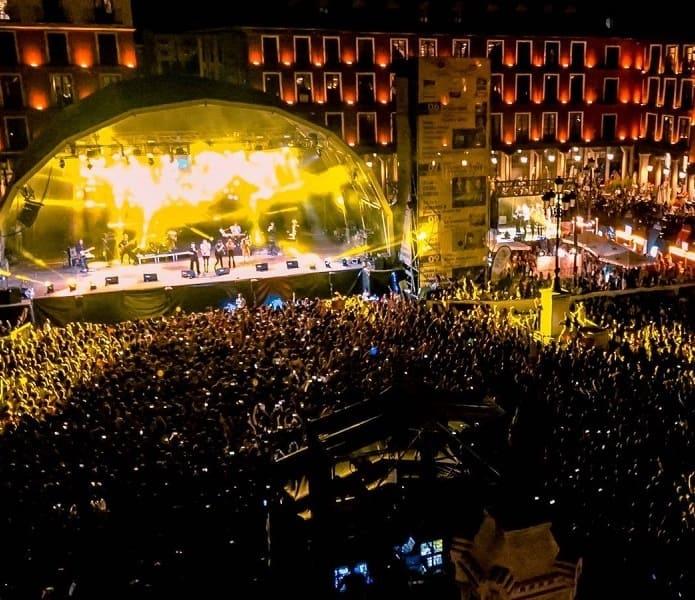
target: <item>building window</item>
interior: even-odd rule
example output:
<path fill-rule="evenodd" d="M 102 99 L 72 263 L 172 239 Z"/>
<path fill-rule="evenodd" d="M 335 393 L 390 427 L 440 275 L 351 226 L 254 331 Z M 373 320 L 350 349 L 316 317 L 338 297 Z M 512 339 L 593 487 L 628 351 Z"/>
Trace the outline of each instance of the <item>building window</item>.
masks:
<path fill-rule="evenodd" d="M 311 64 L 311 45 L 309 36 L 294 36 L 294 41 L 295 61 L 298 66 L 307 66 Z"/>
<path fill-rule="evenodd" d="M 69 57 L 67 41 L 67 37 L 65 33 L 47 33 L 46 37 L 48 52 L 48 60 L 51 65 L 60 66 L 67 66 L 69 63 Z"/>
<path fill-rule="evenodd" d="M 660 82 L 658 77 L 649 77 L 647 83 L 647 103 L 653 106 L 657 104 L 659 96 L 659 84 Z"/>
<path fill-rule="evenodd" d="M 545 41 L 545 65 L 551 67 L 556 67 L 559 65 L 560 47 L 560 41 Z"/>
<path fill-rule="evenodd" d="M 114 83 L 120 82 L 122 78 L 121 74 L 113 73 L 99 74 L 99 80 L 100 88 L 106 87 Z"/>
<path fill-rule="evenodd" d="M 569 141 L 574 142 L 582 141 L 583 135 L 583 112 L 569 112 L 568 117 L 568 123 Z"/>
<path fill-rule="evenodd" d="M 327 65 L 336 66 L 340 64 L 340 38 L 332 36 L 323 38 L 324 52 L 324 63 Z"/>
<path fill-rule="evenodd" d="M 504 42 L 501 40 L 488 40 L 486 50 L 486 56 L 490 59 L 492 68 L 497 68 L 501 67 L 503 62 L 504 46 Z"/>
<path fill-rule="evenodd" d="M 682 109 L 691 110 L 693 107 L 693 80 L 683 79 L 681 86 L 681 93 L 680 108 Z"/>
<path fill-rule="evenodd" d="M 0 32 L 0 66 L 16 66 L 18 63 L 18 57 L 15 34 L 14 32 L 2 31 L 4 32 Z"/>
<path fill-rule="evenodd" d="M 531 66 L 532 62 L 532 41 L 517 41 L 516 46 L 516 63 L 518 67 L 526 68 Z"/>
<path fill-rule="evenodd" d="M 500 113 L 491 113 L 491 143 L 500 143 L 502 140 L 502 135 L 503 115 Z"/>
<path fill-rule="evenodd" d="M 21 75 L 17 74 L 0 75 L 0 89 L 3 108 L 7 110 L 18 110 L 24 108 L 24 104 Z"/>
<path fill-rule="evenodd" d="M 470 56 L 470 41 L 467 39 L 454 39 L 452 43 L 452 56 L 455 58 L 465 58 Z"/>
<path fill-rule="evenodd" d="M 575 103 L 580 103 L 584 101 L 584 74 L 571 74 L 569 79 L 570 85 L 570 102 Z"/>
<path fill-rule="evenodd" d="M 68 20 L 61 0 L 42 0 L 41 3 L 43 11 L 43 16 L 42 20 L 45 22 L 54 23 L 62 23 Z"/>
<path fill-rule="evenodd" d="M 585 68 L 585 61 L 586 43 L 573 41 L 570 47 L 570 66 L 573 68 Z"/>
<path fill-rule="evenodd" d="M 53 104 L 60 107 L 66 106 L 72 104 L 74 101 L 74 93 L 72 80 L 72 76 L 69 74 L 53 74 L 50 76 L 51 88 L 51 93 Z"/>
<path fill-rule="evenodd" d="M 358 36 L 356 44 L 357 60 L 358 64 L 366 66 L 372 66 L 374 63 L 374 38 L 359 38 Z"/>
<path fill-rule="evenodd" d="M 665 68 L 665 73 L 673 74 L 677 72 L 678 58 L 678 46 L 674 45 L 666 45 Z"/>
<path fill-rule="evenodd" d="M 615 104 L 618 102 L 618 98 L 619 78 L 604 78 L 603 89 L 603 102 L 606 104 Z"/>
<path fill-rule="evenodd" d="M 647 113 L 645 121 L 645 138 L 649 140 L 655 140 L 656 132 L 656 113 Z"/>
<path fill-rule="evenodd" d="M 357 102 L 361 104 L 372 103 L 375 101 L 375 77 L 374 73 L 357 73 Z"/>
<path fill-rule="evenodd" d="M 342 102 L 342 78 L 341 73 L 324 73 L 325 100 L 329 104 L 338 104 Z"/>
<path fill-rule="evenodd" d="M 326 112 L 325 115 L 325 124 L 327 129 L 328 129 L 340 137 L 344 137 L 344 118 L 342 112 Z"/>
<path fill-rule="evenodd" d="M 311 103 L 313 100 L 312 90 L 313 92 L 313 80 L 311 73 L 295 73 L 295 88 L 296 98 L 298 103 Z"/>
<path fill-rule="evenodd" d="M 530 123 L 530 113 L 515 113 L 515 139 L 517 143 L 529 143 Z"/>
<path fill-rule="evenodd" d="M 660 69 L 661 55 L 661 46 L 653 44 L 649 46 L 649 58 L 648 69 L 649 73 L 654 74 L 658 73 Z"/>
<path fill-rule="evenodd" d="M 669 115 L 664 115 L 662 122 L 662 134 L 661 138 L 663 143 L 672 143 L 672 139 L 674 131 L 674 117 Z"/>
<path fill-rule="evenodd" d="M 362 145 L 374 145 L 376 142 L 376 112 L 357 112 L 357 131 L 358 143 Z"/>
<path fill-rule="evenodd" d="M 544 112 L 542 115 L 542 137 L 544 142 L 556 141 L 557 131 L 557 113 L 551 112 Z"/>
<path fill-rule="evenodd" d="M 676 78 L 665 78 L 664 83 L 663 101 L 662 105 L 666 108 L 671 109 L 675 107 L 676 83 Z"/>
<path fill-rule="evenodd" d="M 683 64 L 683 71 L 687 73 L 691 73 L 695 72 L 695 46 L 690 45 L 684 47 Z"/>
<path fill-rule="evenodd" d="M 94 0 L 94 8 L 95 22 L 102 24 L 107 24 L 114 23 L 115 19 L 114 4 L 113 0 Z"/>
<path fill-rule="evenodd" d="M 265 72 L 263 75 L 263 91 L 268 94 L 275 97 L 280 98 L 282 97 L 282 84 L 281 73 L 277 72 Z"/>
<path fill-rule="evenodd" d="M 262 36 L 262 60 L 265 65 L 276 66 L 279 62 L 279 40 L 278 36 Z"/>
<path fill-rule="evenodd" d="M 4 117 L 5 125 L 7 149 L 11 151 L 19 151 L 23 150 L 27 147 L 29 139 L 27 123 L 26 117 Z"/>
<path fill-rule="evenodd" d="M 617 128 L 617 114 L 603 114 L 601 124 L 601 135 L 603 140 L 607 141 L 611 141 L 615 140 L 616 136 Z"/>
<path fill-rule="evenodd" d="M 559 75 L 555 74 L 546 74 L 544 77 L 544 101 L 547 103 L 556 103 L 558 99 Z"/>
<path fill-rule="evenodd" d="M 679 140 L 688 140 L 690 135 L 690 117 L 679 117 L 678 122 L 678 136 Z"/>
<path fill-rule="evenodd" d="M 610 69 L 619 69 L 620 53 L 620 46 L 605 46 L 605 55 L 604 64 L 605 68 Z"/>
<path fill-rule="evenodd" d="M 116 35 L 114 34 L 99 33 L 97 36 L 97 41 L 99 64 L 105 66 L 116 66 L 119 64 L 118 57 L 118 48 Z"/>
<path fill-rule="evenodd" d="M 390 42 L 391 62 L 407 59 L 408 55 L 408 40 L 405 38 L 391 38 Z"/>
<path fill-rule="evenodd" d="M 531 98 L 531 74 L 520 74 L 516 76 L 516 102 L 521 103 L 526 103 L 530 102 Z"/>
<path fill-rule="evenodd" d="M 419 42 L 420 46 L 420 51 L 419 53 L 420 57 L 437 57 L 437 40 L 429 38 L 421 38 Z"/>
<path fill-rule="evenodd" d="M 503 74 L 491 74 L 491 100 L 494 102 L 501 102 L 503 99 Z"/>

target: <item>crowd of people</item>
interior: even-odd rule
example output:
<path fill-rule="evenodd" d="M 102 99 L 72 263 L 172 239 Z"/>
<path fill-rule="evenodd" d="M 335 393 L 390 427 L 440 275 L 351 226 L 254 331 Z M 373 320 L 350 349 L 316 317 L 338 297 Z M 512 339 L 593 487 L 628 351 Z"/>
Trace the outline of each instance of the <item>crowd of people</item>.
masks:
<path fill-rule="evenodd" d="M 443 279 L 437 276 L 428 282 L 428 295 L 429 299 L 452 300 L 510 300 L 539 298 L 541 289 L 551 287 L 554 282 L 554 276 L 550 271 L 542 272 L 537 270 L 536 262 L 537 254 L 531 251 L 512 254 L 509 264 L 495 279 L 482 282 L 480 277 L 476 279 L 464 276 L 457 279 Z M 632 267 L 605 264 L 586 252 L 582 252 L 575 282 L 573 277 L 561 276 L 561 287 L 579 295 L 596 292 L 625 290 L 682 284 L 695 282 L 695 266 L 682 262 L 676 262 L 669 256 L 661 256 L 651 264 Z"/>
<path fill-rule="evenodd" d="M 2 379 L 0 454 L 2 557 L 0 595 L 5 598 L 150 597 L 200 591 L 200 586 L 224 583 L 231 568 L 236 583 L 261 577 L 269 556 L 265 515 L 273 494 L 265 470 L 270 461 L 306 444 L 306 422 L 358 400 L 375 397 L 408 374 L 429 388 L 492 398 L 506 410 L 510 429 L 510 470 L 527 481 L 528 500 L 544 505 L 557 525 L 562 544 L 574 544 L 590 566 L 596 547 L 608 539 L 616 553 L 645 552 L 663 589 L 675 594 L 693 585 L 686 548 L 695 530 L 695 440 L 691 426 L 695 380 L 695 330 L 691 319 L 693 299 L 667 300 L 595 299 L 586 304 L 589 317 L 611 329 L 610 349 L 588 348 L 578 343 L 542 346 L 498 309 L 480 306 L 457 310 L 430 310 L 427 305 L 393 296 L 374 302 L 352 297 L 337 303 L 305 299 L 276 310 L 267 307 L 185 314 L 115 325 L 73 324 L 61 329 L 44 324 L 22 338 L 0 340 L 0 372 Z M 662 564 L 659 551 L 682 555 Z"/>

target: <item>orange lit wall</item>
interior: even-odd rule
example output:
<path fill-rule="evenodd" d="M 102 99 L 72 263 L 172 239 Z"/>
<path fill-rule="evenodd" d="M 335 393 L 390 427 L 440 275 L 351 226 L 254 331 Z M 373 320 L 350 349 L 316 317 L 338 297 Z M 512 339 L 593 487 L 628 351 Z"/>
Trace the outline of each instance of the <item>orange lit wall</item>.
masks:
<path fill-rule="evenodd" d="M 93 32 L 71 32 L 69 36 L 69 43 L 71 54 L 72 62 L 77 65 L 83 68 L 91 68 L 96 62 L 95 36 Z"/>
<path fill-rule="evenodd" d="M 30 30 L 21 32 L 17 34 L 17 41 L 21 62 L 26 65 L 35 66 L 43 65 L 46 61 L 46 56 L 44 51 L 45 41 L 43 32 Z"/>
<path fill-rule="evenodd" d="M 132 34 L 128 33 L 119 33 L 118 37 L 120 64 L 123 66 L 130 68 L 137 68 L 137 58 L 134 40 Z"/>

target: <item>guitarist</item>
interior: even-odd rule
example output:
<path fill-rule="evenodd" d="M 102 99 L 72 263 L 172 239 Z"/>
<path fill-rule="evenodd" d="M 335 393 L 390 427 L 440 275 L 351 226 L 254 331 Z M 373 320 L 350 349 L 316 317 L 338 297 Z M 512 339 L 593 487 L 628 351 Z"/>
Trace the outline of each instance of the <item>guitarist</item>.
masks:
<path fill-rule="evenodd" d="M 88 267 L 87 262 L 88 256 L 93 248 L 86 248 L 82 239 L 80 239 L 76 245 L 75 250 L 77 261 L 81 269 L 81 272 L 88 272 Z"/>
<path fill-rule="evenodd" d="M 128 264 L 133 264 L 135 261 L 135 256 L 134 252 L 135 244 L 135 240 L 130 241 L 127 233 L 124 233 L 122 239 L 118 244 L 121 264 L 124 264 L 124 258 L 128 256 Z"/>

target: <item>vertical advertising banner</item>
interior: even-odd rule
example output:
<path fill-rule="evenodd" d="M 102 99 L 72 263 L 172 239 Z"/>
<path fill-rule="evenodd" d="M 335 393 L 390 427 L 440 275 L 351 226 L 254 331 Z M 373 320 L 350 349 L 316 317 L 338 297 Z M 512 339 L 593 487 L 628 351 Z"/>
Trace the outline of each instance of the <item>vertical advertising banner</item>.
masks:
<path fill-rule="evenodd" d="M 432 58 L 419 58 L 418 73 L 417 155 L 417 230 L 416 236 L 421 277 L 431 277 L 435 275 L 451 276 L 461 269 L 484 266 L 487 256 L 486 238 L 489 222 L 489 177 L 491 173 L 489 123 L 490 66 L 488 60 L 459 58 Z"/>

